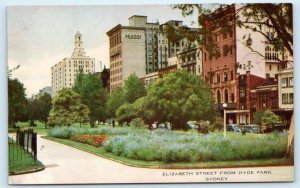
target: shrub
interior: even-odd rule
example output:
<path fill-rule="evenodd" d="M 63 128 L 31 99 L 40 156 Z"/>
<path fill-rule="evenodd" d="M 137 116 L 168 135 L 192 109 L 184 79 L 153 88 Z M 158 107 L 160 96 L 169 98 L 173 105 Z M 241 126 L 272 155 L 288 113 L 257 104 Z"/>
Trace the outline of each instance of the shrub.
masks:
<path fill-rule="evenodd" d="M 142 128 L 146 128 L 147 126 L 141 118 L 137 118 L 133 119 L 130 123 L 131 126 Z"/>
<path fill-rule="evenodd" d="M 283 157 L 286 152 L 287 140 L 287 133 L 281 133 L 265 135 L 252 135 L 248 134 L 243 136 L 240 134 L 233 134 L 225 138 L 220 134 L 201 135 L 170 131 L 166 130 L 155 130 L 155 131 L 138 134 L 133 132 L 126 135 L 121 135 L 110 138 L 104 145 L 105 150 L 113 153 L 117 155 L 139 160 L 152 161 L 177 162 L 215 161 L 239 160 L 258 159 L 262 159 Z"/>

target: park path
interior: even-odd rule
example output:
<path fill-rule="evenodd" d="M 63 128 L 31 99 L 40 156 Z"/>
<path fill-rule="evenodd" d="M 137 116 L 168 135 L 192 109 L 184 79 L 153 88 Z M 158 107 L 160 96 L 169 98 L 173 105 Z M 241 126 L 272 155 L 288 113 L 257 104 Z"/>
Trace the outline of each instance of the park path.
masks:
<path fill-rule="evenodd" d="M 9 184 L 77 184 L 100 183 L 140 183 L 169 182 L 181 182 L 185 181 L 194 182 L 205 182 L 207 177 L 217 177 L 219 176 L 207 175 L 200 175 L 196 173 L 202 172 L 213 173 L 220 170 L 212 169 L 177 170 L 167 169 L 158 169 L 140 168 L 132 167 L 118 163 L 74 148 L 39 137 L 38 138 L 38 159 L 46 166 L 45 170 L 38 172 L 28 174 L 9 176 Z M 252 181 L 256 177 L 246 175 L 238 179 L 234 178 L 234 176 L 228 176 L 227 181 Z M 264 177 L 264 181 L 272 181 L 273 178 L 280 179 L 280 175 L 275 173 L 271 176 Z M 287 171 L 286 174 L 290 173 L 290 167 L 276 167 L 275 172 Z M 243 170 L 251 169 L 252 170 L 256 168 L 244 168 Z M 177 173 L 181 171 L 181 175 Z"/>

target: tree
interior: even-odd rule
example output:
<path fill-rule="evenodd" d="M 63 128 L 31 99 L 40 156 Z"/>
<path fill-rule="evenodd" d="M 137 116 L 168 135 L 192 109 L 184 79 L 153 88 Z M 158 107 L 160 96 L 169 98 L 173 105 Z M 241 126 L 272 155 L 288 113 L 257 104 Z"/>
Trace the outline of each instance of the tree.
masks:
<path fill-rule="evenodd" d="M 280 123 L 281 121 L 281 120 L 278 115 L 277 115 L 273 112 L 271 110 L 268 110 L 264 111 L 264 112 L 261 119 L 261 123 L 265 125 L 269 126 L 275 123 Z"/>
<path fill-rule="evenodd" d="M 106 104 L 107 108 L 107 114 L 108 118 L 115 118 L 116 116 L 116 112 L 118 108 L 126 102 L 124 95 L 124 92 L 122 87 L 118 87 L 113 91 L 112 92 L 109 97 Z"/>
<path fill-rule="evenodd" d="M 123 124 L 125 123 L 128 124 L 135 118 L 136 118 L 136 116 L 134 112 L 134 105 L 129 103 L 126 103 L 124 104 L 118 108 L 116 112 L 116 116 L 118 123 L 122 125 Z"/>
<path fill-rule="evenodd" d="M 197 121 L 204 120 L 208 120 L 212 117 L 207 116 L 212 112 L 213 104 L 210 89 L 205 82 L 201 80 L 198 76 L 190 74 L 185 71 L 176 71 L 176 72 L 168 74 L 162 78 L 153 83 L 148 89 L 148 95 L 144 98 L 140 99 L 138 106 L 141 106 L 140 111 L 143 110 L 147 117 L 145 122 L 149 122 L 149 120 L 160 122 L 170 122 L 173 129 L 180 129 L 187 130 L 187 125 L 186 127 L 187 122 L 192 120 Z"/>
<path fill-rule="evenodd" d="M 128 103 L 132 103 L 139 98 L 144 96 L 147 94 L 144 86 L 140 79 L 135 75 L 137 74 L 132 74 L 125 80 L 124 87 L 124 95 L 125 99 Z"/>
<path fill-rule="evenodd" d="M 89 108 L 90 112 L 89 116 L 90 122 L 91 127 L 94 127 L 96 121 L 100 121 L 104 122 L 105 121 L 107 116 L 106 113 L 106 107 L 107 93 L 105 89 L 103 88 L 102 81 L 101 77 L 91 74 L 83 74 L 82 72 L 77 75 L 77 76 L 73 90 L 80 95 L 83 104 L 84 104 Z"/>
<path fill-rule="evenodd" d="M 8 81 L 8 113 L 9 127 L 15 128 L 16 126 L 16 122 L 18 121 L 27 119 L 26 115 L 27 113 L 27 105 L 28 101 L 26 98 L 25 89 L 22 83 L 17 79 L 11 79 L 9 76 Z"/>
<path fill-rule="evenodd" d="M 260 110 L 256 112 L 255 112 L 253 116 L 255 121 L 259 126 L 260 127 L 260 131 L 261 133 L 262 120 L 265 110 Z"/>
<path fill-rule="evenodd" d="M 76 93 L 70 89 L 65 88 L 58 92 L 57 96 L 54 97 L 52 101 L 52 106 L 48 119 L 48 124 L 51 125 L 65 126 L 69 126 L 77 122 L 82 123 L 89 121 L 89 110 L 87 106 L 81 103 L 80 96 Z"/>
<path fill-rule="evenodd" d="M 28 105 L 29 118 L 31 121 L 31 125 L 34 125 L 34 120 L 38 120 L 44 122 L 45 126 L 46 129 L 47 127 L 47 122 L 48 118 L 51 108 L 52 104 L 51 103 L 52 99 L 50 94 L 46 93 L 43 93 L 43 94 L 36 96 L 38 97 L 32 98 L 30 99 Z"/>

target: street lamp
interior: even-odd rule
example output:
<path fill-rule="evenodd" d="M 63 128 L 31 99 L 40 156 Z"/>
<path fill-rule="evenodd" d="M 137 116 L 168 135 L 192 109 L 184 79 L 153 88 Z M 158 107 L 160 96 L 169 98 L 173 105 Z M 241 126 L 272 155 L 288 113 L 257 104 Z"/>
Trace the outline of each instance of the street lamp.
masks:
<path fill-rule="evenodd" d="M 226 137 L 226 113 L 227 103 L 223 103 L 224 115 L 224 137 Z"/>

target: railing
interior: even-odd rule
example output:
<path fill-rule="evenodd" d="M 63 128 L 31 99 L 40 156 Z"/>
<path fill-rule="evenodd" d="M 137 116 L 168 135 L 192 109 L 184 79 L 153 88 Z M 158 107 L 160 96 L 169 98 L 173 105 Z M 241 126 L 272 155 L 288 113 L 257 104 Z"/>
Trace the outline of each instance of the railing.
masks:
<path fill-rule="evenodd" d="M 18 129 L 15 139 L 11 138 L 9 138 L 9 144 L 11 144 L 12 148 L 12 150 L 10 146 L 9 149 L 9 155 L 11 156 L 10 159 L 15 160 L 22 160 L 25 153 L 32 155 L 32 156 L 36 162 L 37 160 L 37 133 L 34 133 L 32 129 L 28 129 L 30 130 L 19 131 Z"/>

